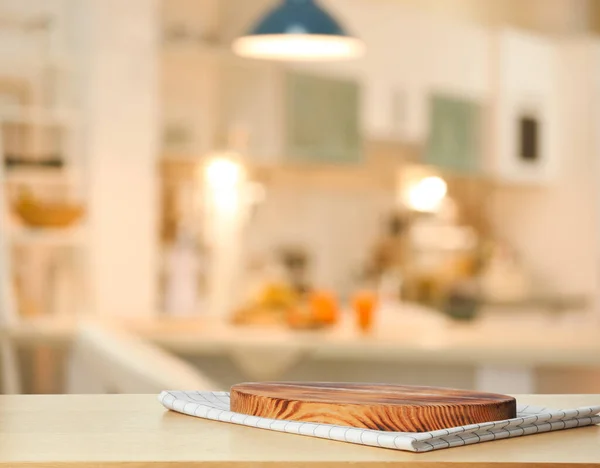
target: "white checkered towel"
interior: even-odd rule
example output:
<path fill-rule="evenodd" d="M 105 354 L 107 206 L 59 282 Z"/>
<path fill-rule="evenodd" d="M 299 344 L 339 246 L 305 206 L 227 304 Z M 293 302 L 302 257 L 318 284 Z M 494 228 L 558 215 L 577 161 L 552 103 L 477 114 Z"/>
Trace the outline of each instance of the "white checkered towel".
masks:
<path fill-rule="evenodd" d="M 389 432 L 315 423 L 278 420 L 246 415 L 230 411 L 230 403 L 229 392 L 163 391 L 159 396 L 159 401 L 168 409 L 192 416 L 253 427 L 378 447 L 417 452 L 425 452 L 440 449 L 539 433 L 600 424 L 600 406 L 560 410 L 517 404 L 517 418 L 420 433 Z"/>

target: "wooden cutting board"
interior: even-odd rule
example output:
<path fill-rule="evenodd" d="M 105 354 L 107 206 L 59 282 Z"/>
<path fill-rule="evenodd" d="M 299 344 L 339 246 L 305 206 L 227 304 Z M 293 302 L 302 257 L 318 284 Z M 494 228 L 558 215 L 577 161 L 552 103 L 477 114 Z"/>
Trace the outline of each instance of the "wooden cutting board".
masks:
<path fill-rule="evenodd" d="M 274 419 L 313 422 L 387 431 L 422 432 L 471 424 L 507 419 L 516 417 L 516 400 L 510 396 L 444 388 L 391 385 L 385 384 L 272 382 L 268 383 L 246 383 L 232 386 L 230 394 L 232 411 L 239 413 Z"/>

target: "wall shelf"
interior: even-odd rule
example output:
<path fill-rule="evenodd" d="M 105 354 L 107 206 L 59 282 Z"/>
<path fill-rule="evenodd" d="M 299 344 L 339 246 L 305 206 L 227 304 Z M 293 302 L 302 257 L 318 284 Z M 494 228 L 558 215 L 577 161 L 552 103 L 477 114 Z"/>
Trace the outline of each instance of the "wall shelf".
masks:
<path fill-rule="evenodd" d="M 68 185 L 81 183 L 81 177 L 76 171 L 70 168 L 50 168 L 25 167 L 21 168 L 10 168 L 5 170 L 5 180 L 6 184 L 25 185 L 29 184 L 38 185 Z"/>
<path fill-rule="evenodd" d="M 3 122 L 44 126 L 60 126 L 71 127 L 76 125 L 79 120 L 76 112 L 70 109 L 58 108 L 30 107 L 18 106 L 2 106 L 0 109 L 0 120 Z"/>
<path fill-rule="evenodd" d="M 10 233 L 9 238 L 12 243 L 16 245 L 41 245 L 49 247 L 82 246 L 85 241 L 84 228 L 80 227 L 59 229 L 49 228 L 39 228 L 39 229 L 24 227 L 15 227 L 9 231 Z"/>

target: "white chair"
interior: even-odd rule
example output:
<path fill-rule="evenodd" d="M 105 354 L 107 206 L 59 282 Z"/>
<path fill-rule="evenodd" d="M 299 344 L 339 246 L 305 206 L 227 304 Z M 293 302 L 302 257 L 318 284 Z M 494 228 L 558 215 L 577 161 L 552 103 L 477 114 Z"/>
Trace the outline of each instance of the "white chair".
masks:
<path fill-rule="evenodd" d="M 171 389 L 194 390 L 217 390 L 219 386 L 187 363 L 139 337 L 113 327 L 95 323 L 86 323 L 79 327 L 71 353 L 67 379 L 67 393 L 158 393 L 163 390 Z"/>

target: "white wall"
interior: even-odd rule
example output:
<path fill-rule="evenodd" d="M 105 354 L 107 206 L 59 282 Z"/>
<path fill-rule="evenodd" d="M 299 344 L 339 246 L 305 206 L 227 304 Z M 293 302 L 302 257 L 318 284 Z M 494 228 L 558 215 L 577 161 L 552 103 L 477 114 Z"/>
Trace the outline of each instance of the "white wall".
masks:
<path fill-rule="evenodd" d="M 593 6 L 593 0 L 457 0 L 379 0 L 389 4 L 401 5 L 425 12 L 435 17 L 471 22 L 487 27 L 511 26 L 548 34 L 560 34 L 580 32 L 588 29 L 593 21 L 589 14 Z"/>
<path fill-rule="evenodd" d="M 288 246 L 299 246 L 305 249 L 310 257 L 310 278 L 317 287 L 331 288 L 346 294 L 357 287 L 356 274 L 366 260 L 385 227 L 384 222 L 394 207 L 394 194 L 392 189 L 376 189 L 374 184 L 369 187 L 346 188 L 320 185 L 288 185 L 280 183 L 269 186 L 264 204 L 260 205 L 250 225 L 246 246 L 251 255 L 264 255 Z"/>

